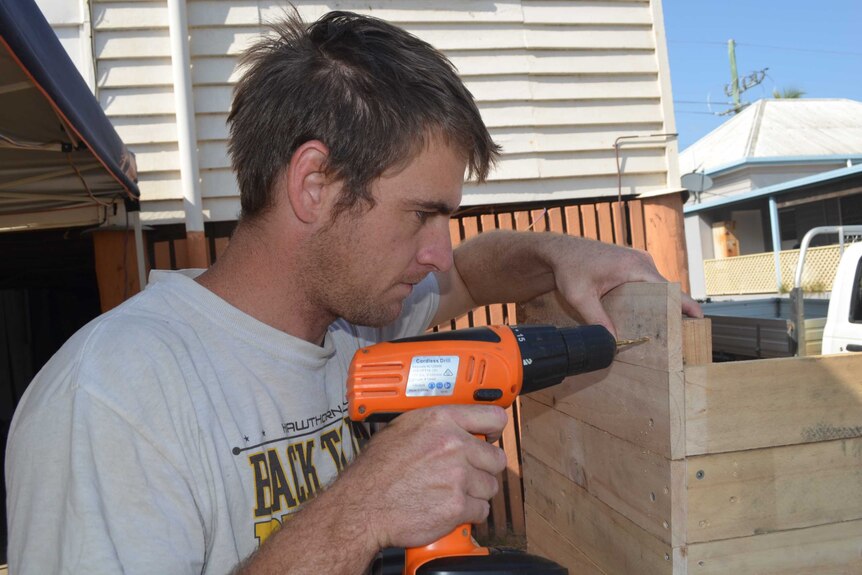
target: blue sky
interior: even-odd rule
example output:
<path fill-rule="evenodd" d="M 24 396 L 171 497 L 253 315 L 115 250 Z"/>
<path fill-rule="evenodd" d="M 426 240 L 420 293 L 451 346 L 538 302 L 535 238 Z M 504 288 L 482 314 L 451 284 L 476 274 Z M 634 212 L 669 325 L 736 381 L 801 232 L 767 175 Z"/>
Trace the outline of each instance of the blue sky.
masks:
<path fill-rule="evenodd" d="M 808 98 L 848 98 L 862 101 L 862 0 L 662 0 L 677 128 L 679 135 L 679 149 L 683 150 L 731 117 L 714 115 L 728 109 L 724 87 L 730 80 L 727 40 L 733 38 L 736 43 L 736 58 L 739 78 L 768 67 L 765 81 L 741 95 L 741 100 L 752 102 L 772 95 L 773 89 L 796 88 L 803 90 Z"/>

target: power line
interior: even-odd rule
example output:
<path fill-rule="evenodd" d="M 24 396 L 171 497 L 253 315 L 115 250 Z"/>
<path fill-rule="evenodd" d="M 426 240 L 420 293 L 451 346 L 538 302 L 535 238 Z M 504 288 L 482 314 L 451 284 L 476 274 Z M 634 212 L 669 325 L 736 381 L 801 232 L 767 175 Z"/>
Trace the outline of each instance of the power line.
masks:
<path fill-rule="evenodd" d="M 849 55 L 862 56 L 862 52 L 845 51 L 818 49 L 803 48 L 769 45 L 748 43 L 739 42 L 738 46 L 744 46 L 783 50 L 816 53 L 842 55 Z"/>
<path fill-rule="evenodd" d="M 733 106 L 733 103 L 723 102 L 700 101 L 690 100 L 673 100 L 673 103 L 678 104 L 701 104 L 714 105 L 729 106 Z"/>
<path fill-rule="evenodd" d="M 803 48 L 787 46 L 780 46 L 755 43 L 741 42 L 737 42 L 737 46 L 742 46 L 791 51 L 815 53 L 839 55 L 843 55 L 862 56 L 862 52 L 809 48 Z M 726 42 L 710 41 L 680 40 L 672 40 L 668 39 L 667 43 L 678 44 L 718 45 L 726 46 Z"/>

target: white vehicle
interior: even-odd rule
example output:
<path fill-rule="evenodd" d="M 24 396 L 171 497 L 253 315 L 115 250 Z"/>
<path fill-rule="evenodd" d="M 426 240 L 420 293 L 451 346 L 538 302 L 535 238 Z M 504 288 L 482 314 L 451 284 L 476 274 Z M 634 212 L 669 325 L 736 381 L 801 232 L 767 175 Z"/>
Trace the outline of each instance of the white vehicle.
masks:
<path fill-rule="evenodd" d="M 805 258 L 811 239 L 818 234 L 838 234 L 841 242 L 848 238 L 862 238 L 862 226 L 828 226 L 811 229 L 802 240 L 794 285 L 789 298 L 774 297 L 734 301 L 711 302 L 703 304 L 704 314 L 711 319 L 714 360 L 765 358 L 853 352 L 862 352 L 862 242 L 846 243 L 835 275 L 830 299 L 805 299 L 801 286 Z"/>
<path fill-rule="evenodd" d="M 822 354 L 828 354 L 846 352 L 862 352 L 862 242 L 848 245 L 841 258 L 835 278 L 822 339 Z"/>

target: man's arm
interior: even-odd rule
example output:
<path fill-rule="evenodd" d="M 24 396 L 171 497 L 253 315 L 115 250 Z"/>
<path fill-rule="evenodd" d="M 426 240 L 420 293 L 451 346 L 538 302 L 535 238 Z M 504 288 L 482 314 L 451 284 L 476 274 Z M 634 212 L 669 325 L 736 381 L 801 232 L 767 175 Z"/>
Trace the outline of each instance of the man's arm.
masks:
<path fill-rule="evenodd" d="M 613 324 L 600 303 L 601 297 L 623 283 L 640 281 L 661 282 L 666 281 L 658 272 L 650 255 L 645 252 L 578 237 L 552 233 L 530 233 L 499 230 L 481 234 L 458 247 L 454 252 L 454 266 L 446 273 L 438 274 L 441 295 L 439 308 L 431 325 L 436 325 L 480 305 L 526 301 L 555 289 L 559 290 L 570 304 L 578 311 L 586 322 L 602 324 L 613 331 Z M 701 317 L 700 305 L 683 293 L 682 311 L 690 316 Z"/>
<path fill-rule="evenodd" d="M 490 500 L 499 489 L 495 476 L 506 467 L 506 459 L 501 449 L 476 438 L 474 433 L 498 437 L 507 421 L 505 411 L 500 407 L 452 405 L 416 410 L 403 414 L 374 436 L 364 451 L 339 479 L 295 515 L 236 571 L 237 575 L 297 574 L 357 575 L 364 573 L 377 552 L 384 547 L 414 547 L 428 544 L 449 533 L 459 524 L 481 522 L 487 518 Z"/>

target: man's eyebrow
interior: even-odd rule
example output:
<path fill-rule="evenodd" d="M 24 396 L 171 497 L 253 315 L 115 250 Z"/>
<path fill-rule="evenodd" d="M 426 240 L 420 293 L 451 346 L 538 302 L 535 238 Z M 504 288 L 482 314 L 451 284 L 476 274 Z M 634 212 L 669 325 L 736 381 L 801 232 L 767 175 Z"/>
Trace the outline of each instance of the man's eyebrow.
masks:
<path fill-rule="evenodd" d="M 458 206 L 451 206 L 445 202 L 437 201 L 416 201 L 412 203 L 415 209 L 420 209 L 424 211 L 428 211 L 437 212 L 444 215 L 452 215 L 456 210 Z"/>

